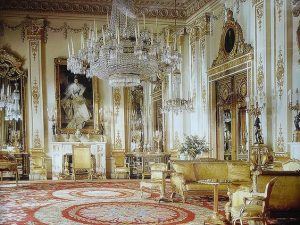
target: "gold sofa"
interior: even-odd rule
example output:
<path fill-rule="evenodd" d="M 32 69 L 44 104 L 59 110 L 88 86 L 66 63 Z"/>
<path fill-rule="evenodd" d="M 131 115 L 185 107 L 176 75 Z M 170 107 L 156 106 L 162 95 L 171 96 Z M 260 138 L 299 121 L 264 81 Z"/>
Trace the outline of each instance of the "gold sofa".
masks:
<path fill-rule="evenodd" d="M 266 185 L 272 178 L 277 177 L 277 180 L 273 188 L 272 192 L 270 196 L 269 207 L 269 219 L 274 219 L 278 220 L 280 224 L 285 224 L 287 220 L 289 225 L 292 221 L 296 221 L 295 224 L 299 224 L 300 218 L 300 171 L 263 171 L 261 174 L 257 175 L 254 181 L 257 181 L 253 184 L 254 188 L 253 189 L 260 193 L 264 191 Z M 231 206 L 229 206 L 230 215 L 233 219 L 237 217 L 242 204 L 245 197 L 249 197 L 253 194 L 248 191 L 244 190 L 238 190 L 232 194 Z"/>
<path fill-rule="evenodd" d="M 229 161 L 206 159 L 194 161 L 185 161 L 179 160 L 171 162 L 174 171 L 171 175 L 171 183 L 172 193 L 171 198 L 173 199 L 174 195 L 177 193 L 182 196 L 183 203 L 189 195 L 201 194 L 205 193 L 213 194 L 213 186 L 205 184 L 198 183 L 199 180 L 212 179 L 220 179 L 233 181 L 229 188 L 235 190 L 241 185 L 249 189 L 252 183 L 251 179 L 250 168 L 250 164 L 246 162 L 240 161 Z M 219 185 L 219 191 L 227 193 L 228 189 L 228 185 Z"/>

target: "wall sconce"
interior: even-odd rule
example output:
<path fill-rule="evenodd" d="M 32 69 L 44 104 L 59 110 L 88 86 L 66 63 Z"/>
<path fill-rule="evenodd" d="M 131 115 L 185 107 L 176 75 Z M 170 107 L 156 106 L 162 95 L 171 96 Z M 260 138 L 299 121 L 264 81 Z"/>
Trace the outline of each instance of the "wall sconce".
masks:
<path fill-rule="evenodd" d="M 297 142 L 300 141 L 300 103 L 300 94 L 298 89 L 297 87 L 294 93 L 293 90 L 289 90 L 288 93 L 288 99 L 289 97 L 288 105 L 288 109 L 292 111 L 296 111 L 296 117 L 295 115 L 294 120 L 295 130 L 293 136 L 293 141 Z"/>

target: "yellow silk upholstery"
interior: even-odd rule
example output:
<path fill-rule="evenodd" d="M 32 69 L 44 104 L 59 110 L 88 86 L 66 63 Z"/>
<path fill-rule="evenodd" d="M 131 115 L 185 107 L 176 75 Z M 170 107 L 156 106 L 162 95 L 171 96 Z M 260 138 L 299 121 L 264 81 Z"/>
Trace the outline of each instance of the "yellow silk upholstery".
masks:
<path fill-rule="evenodd" d="M 228 163 L 228 179 L 236 181 L 251 181 L 250 174 L 249 166 L 247 165 L 235 163 Z"/>
<path fill-rule="evenodd" d="M 73 146 L 73 153 L 72 157 L 73 161 L 73 172 L 72 170 L 73 175 L 73 179 L 76 180 L 76 174 L 82 174 L 82 172 L 83 172 L 87 173 L 89 178 L 92 180 L 93 173 L 92 170 L 92 160 L 91 155 L 90 146 L 86 146 L 82 144 L 81 144 L 77 146 Z"/>
<path fill-rule="evenodd" d="M 270 195 L 269 205 L 269 209 L 270 213 L 275 219 L 277 215 L 281 218 L 283 214 L 287 217 L 295 217 L 300 220 L 300 173 L 295 172 L 283 171 L 266 171 L 257 176 L 257 192 L 263 192 L 267 184 L 272 178 L 277 177 L 277 180 L 274 186 Z M 232 194 L 232 198 L 230 211 L 232 218 L 236 217 L 236 209 L 241 208 L 241 205 L 243 205 L 243 198 L 251 196 L 252 193 L 248 190 L 238 190 Z"/>
<path fill-rule="evenodd" d="M 197 180 L 206 179 L 213 179 L 211 178 L 218 179 L 228 179 L 228 174 L 227 163 L 225 162 L 212 162 L 206 163 L 202 162 L 204 163 L 194 163 L 195 174 L 197 179 Z"/>
<path fill-rule="evenodd" d="M 227 166 L 234 162 L 211 160 L 205 161 L 173 161 L 172 165 L 175 171 L 171 176 L 172 198 L 176 192 L 181 195 L 184 203 L 186 198 L 186 196 L 194 194 L 199 194 L 199 192 L 206 192 L 213 193 L 213 185 L 201 184 L 197 182 L 198 180 L 215 179 L 219 179 L 228 180 L 230 176 L 228 172 L 229 170 Z M 234 181 L 234 184 L 230 185 L 219 185 L 219 190 L 225 193 L 228 191 L 228 187 L 230 188 L 237 189 L 241 185 L 247 186 L 251 185 L 250 168 L 250 164 L 240 161 L 235 161 L 235 170 L 248 168 L 249 172 L 243 171 L 245 172 L 240 173 L 240 176 L 247 176 L 245 177 L 239 177 L 239 179 Z M 242 167 L 238 167 L 239 164 Z"/>
<path fill-rule="evenodd" d="M 173 169 L 177 172 L 175 173 L 179 173 L 183 174 L 184 177 L 186 181 L 195 181 L 197 180 L 195 174 L 193 164 L 189 163 L 175 163 L 177 164 L 173 164 Z"/>
<path fill-rule="evenodd" d="M 278 179 L 274 187 L 271 195 L 270 204 L 270 209 L 277 211 L 281 211 L 284 210 L 286 211 L 294 209 L 300 209 L 300 172 L 298 176 L 278 176 Z M 261 192 L 263 189 L 263 185 L 267 183 L 271 179 L 277 175 L 272 176 L 270 175 L 259 175 L 258 178 L 257 182 L 258 192 Z"/>

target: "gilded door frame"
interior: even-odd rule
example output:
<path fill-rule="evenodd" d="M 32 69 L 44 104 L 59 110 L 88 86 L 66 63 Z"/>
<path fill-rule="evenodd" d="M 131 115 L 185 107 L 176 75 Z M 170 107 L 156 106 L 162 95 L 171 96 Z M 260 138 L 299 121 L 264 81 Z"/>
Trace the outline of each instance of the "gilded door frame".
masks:
<path fill-rule="evenodd" d="M 253 60 L 254 55 L 253 52 L 253 47 L 249 44 L 245 43 L 242 30 L 240 25 L 234 20 L 232 11 L 228 9 L 227 16 L 227 21 L 225 22 L 221 36 L 218 55 L 212 64 L 208 71 L 209 91 L 209 105 L 210 111 L 209 115 L 210 133 L 210 148 L 215 150 L 214 157 L 218 158 L 218 159 L 222 158 L 220 147 L 218 145 L 217 134 L 218 130 L 217 123 L 217 110 L 216 87 L 216 81 L 243 73 L 247 73 L 247 92 L 249 96 L 253 92 L 252 88 Z M 234 44 L 231 51 L 227 52 L 225 48 L 226 34 L 229 29 L 233 30 L 235 35 Z M 251 145 L 251 140 L 253 130 L 251 129 L 249 117 L 246 122 L 248 129 L 248 144 Z M 249 151 L 248 153 L 248 159 L 249 157 Z"/>

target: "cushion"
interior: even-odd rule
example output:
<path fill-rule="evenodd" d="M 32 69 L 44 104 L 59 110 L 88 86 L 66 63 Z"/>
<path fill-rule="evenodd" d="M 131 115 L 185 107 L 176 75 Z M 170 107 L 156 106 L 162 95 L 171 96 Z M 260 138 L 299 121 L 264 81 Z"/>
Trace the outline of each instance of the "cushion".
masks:
<path fill-rule="evenodd" d="M 197 180 L 194 172 L 194 168 L 192 163 L 173 163 L 173 167 L 176 172 L 179 173 L 183 174 L 184 177 L 187 182 L 191 181 L 195 181 Z"/>
<path fill-rule="evenodd" d="M 248 164 L 234 163 L 228 163 L 228 179 L 234 181 L 251 181 L 250 171 L 250 167 Z"/>
<path fill-rule="evenodd" d="M 227 162 L 201 162 L 197 163 L 194 163 L 194 169 L 197 180 L 206 179 L 228 179 L 228 175 Z"/>

